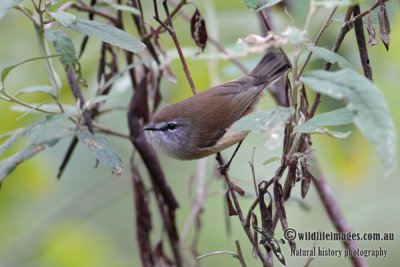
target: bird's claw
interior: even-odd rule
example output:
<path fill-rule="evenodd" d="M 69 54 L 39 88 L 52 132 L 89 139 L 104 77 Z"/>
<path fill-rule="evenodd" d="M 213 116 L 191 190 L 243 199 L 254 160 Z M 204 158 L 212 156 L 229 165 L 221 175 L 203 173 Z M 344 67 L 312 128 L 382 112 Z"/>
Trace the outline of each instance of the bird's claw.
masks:
<path fill-rule="evenodd" d="M 218 169 L 221 175 L 225 175 L 229 169 L 229 165 L 228 164 L 224 164 L 224 165 L 218 167 Z"/>

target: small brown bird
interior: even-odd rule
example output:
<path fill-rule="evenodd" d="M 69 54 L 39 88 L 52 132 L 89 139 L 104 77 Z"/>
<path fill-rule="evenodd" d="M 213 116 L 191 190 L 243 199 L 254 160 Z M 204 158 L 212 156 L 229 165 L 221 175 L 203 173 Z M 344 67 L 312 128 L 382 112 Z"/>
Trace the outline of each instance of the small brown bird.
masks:
<path fill-rule="evenodd" d="M 144 127 L 148 139 L 154 147 L 158 147 L 167 154 L 172 157 L 183 160 L 190 160 L 202 158 L 218 152 L 244 140 L 249 131 L 232 134 L 228 130 L 236 121 L 254 111 L 264 89 L 279 78 L 288 70 L 289 66 L 284 56 L 269 50 L 254 69 L 245 77 L 218 85 L 177 103 L 166 106 L 153 116 L 153 121 Z"/>

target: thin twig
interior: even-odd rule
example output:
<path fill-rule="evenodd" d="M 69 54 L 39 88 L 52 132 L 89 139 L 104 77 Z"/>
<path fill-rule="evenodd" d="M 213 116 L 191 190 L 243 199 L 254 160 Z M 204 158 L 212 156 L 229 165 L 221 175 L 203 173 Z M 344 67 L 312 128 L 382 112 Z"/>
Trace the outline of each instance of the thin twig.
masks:
<path fill-rule="evenodd" d="M 223 176 L 224 176 L 227 186 L 228 184 L 228 189 L 233 200 L 233 203 L 242 226 L 251 243 L 252 243 L 254 239 L 253 234 L 249 226 L 246 222 L 246 219 L 243 214 L 242 210 L 238 201 L 236 193 L 232 185 L 233 185 L 227 172 L 224 172 Z M 256 246 L 257 254 L 260 258 L 263 264 L 263 266 L 271 266 L 267 258 L 263 253 L 259 247 L 260 246 Z M 216 153 L 216 158 L 218 162 L 219 166 L 224 166 L 225 164 L 220 152 Z"/>
<path fill-rule="evenodd" d="M 338 9 L 337 5 L 336 7 L 334 7 L 325 21 L 323 25 L 319 31 L 314 41 L 314 45 L 317 45 L 322 35 L 329 26 L 331 24 L 333 16 L 337 10 Z M 298 74 L 298 77 L 300 77 L 304 71 L 308 63 L 311 58 L 312 54 L 311 50 L 308 54 L 306 59 L 301 69 Z"/>
<path fill-rule="evenodd" d="M 254 146 L 252 153 L 252 157 L 250 162 L 249 163 L 250 167 L 251 167 L 253 182 L 255 193 L 255 194 L 257 197 L 257 198 L 259 197 L 257 185 L 256 180 L 254 165 L 254 158 L 255 148 Z"/>
<path fill-rule="evenodd" d="M 351 28 L 350 27 L 347 23 L 350 19 L 353 10 L 353 6 L 351 6 L 347 9 L 344 21 L 345 22 L 343 26 L 341 27 L 339 35 L 337 38 L 335 43 L 331 51 L 336 52 L 337 52 L 344 39 L 344 38 L 347 33 Z M 321 93 L 316 93 L 313 104 L 310 109 L 309 116 L 308 118 L 312 118 L 314 115 L 319 104 L 321 100 Z M 329 62 L 324 65 L 323 69 L 325 70 L 329 70 L 331 66 Z"/>
<path fill-rule="evenodd" d="M 238 255 L 236 253 L 229 251 L 217 251 L 213 252 L 207 253 L 197 257 L 197 259 L 201 259 L 207 257 L 215 255 L 226 254 L 228 254 L 234 257 L 234 258 L 238 258 Z"/>
<path fill-rule="evenodd" d="M 237 240 L 235 240 L 236 248 L 237 248 L 237 252 L 238 260 L 239 260 L 242 267 L 247 267 L 247 266 L 244 259 L 240 245 L 239 241 Z"/>
<path fill-rule="evenodd" d="M 169 12 L 168 5 L 165 0 L 163 3 L 164 8 L 167 18 L 166 23 L 161 20 L 159 16 L 158 11 L 156 0 L 153 0 L 154 2 L 155 15 L 154 18 L 160 25 L 165 28 L 172 38 L 180 58 L 184 72 L 191 88 L 193 94 L 197 94 L 195 86 L 189 70 L 184 56 L 178 39 L 174 28 L 172 22 L 171 16 Z"/>
<path fill-rule="evenodd" d="M 172 20 L 181 10 L 184 5 L 186 5 L 186 0 L 182 0 L 177 4 L 175 5 L 174 9 L 171 13 L 170 16 Z M 154 32 L 158 34 L 159 33 L 164 29 L 165 29 L 162 25 L 161 23 L 155 30 L 154 28 Z M 151 34 L 147 34 L 144 38 L 143 36 L 142 41 L 144 41 L 148 40 L 152 37 L 153 33 L 149 33 Z M 166 19 L 163 23 L 163 24 L 167 24 L 168 21 Z M 155 4 L 157 4 L 156 2 Z M 155 8 L 157 8 L 156 6 Z"/>
<path fill-rule="evenodd" d="M 388 1 L 389 0 L 377 0 L 372 6 L 363 12 L 355 16 L 345 24 L 351 25 L 355 23 L 355 21 L 356 21 L 365 16 L 369 14 L 380 5 Z"/>
<path fill-rule="evenodd" d="M 115 136 L 120 137 L 125 139 L 129 139 L 129 134 L 121 133 L 117 131 L 116 131 L 98 123 L 94 122 L 92 124 L 95 129 L 96 130 L 100 131 L 100 132 Z"/>
<path fill-rule="evenodd" d="M 226 55 L 227 55 L 227 60 L 229 60 L 241 70 L 243 74 L 248 74 L 249 70 L 236 58 L 217 41 L 214 37 L 210 36 L 208 36 L 207 42 L 208 42 L 215 46 L 216 49 L 220 52 Z M 189 24 L 191 20 L 191 17 L 185 11 L 181 11 L 180 16 L 184 18 Z M 179 6 L 176 2 L 172 0 L 168 0 L 168 4 L 169 2 L 174 8 L 178 8 Z"/>
<path fill-rule="evenodd" d="M 70 6 L 72 8 L 77 9 L 75 10 L 86 12 L 90 14 L 94 14 L 109 20 L 115 25 L 118 25 L 118 21 L 117 18 L 108 13 L 97 9 L 92 7 L 88 6 L 82 2 L 81 3 L 81 4 L 72 3 Z"/>
<path fill-rule="evenodd" d="M 181 233 L 181 243 L 184 243 L 188 235 L 190 228 L 194 221 L 200 219 L 200 215 L 204 207 L 206 192 L 205 174 L 206 166 L 206 159 L 203 158 L 198 161 L 197 173 L 195 174 L 196 186 L 196 197 L 192 205 L 192 212 L 188 217 L 184 225 L 183 229 Z M 199 229 L 197 229 L 196 234 L 200 233 Z"/>

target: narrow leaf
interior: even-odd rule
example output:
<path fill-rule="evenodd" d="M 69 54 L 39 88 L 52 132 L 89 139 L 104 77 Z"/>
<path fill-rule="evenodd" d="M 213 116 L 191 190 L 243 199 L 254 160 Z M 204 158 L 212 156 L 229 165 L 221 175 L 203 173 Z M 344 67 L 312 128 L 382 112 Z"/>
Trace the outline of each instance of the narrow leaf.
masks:
<path fill-rule="evenodd" d="M 367 32 L 368 32 L 369 37 L 368 46 L 370 47 L 376 45 L 377 43 L 375 30 L 371 20 L 371 12 L 368 16 Z"/>
<path fill-rule="evenodd" d="M 98 95 L 100 96 L 96 96 L 86 101 L 83 107 L 83 109 L 86 109 L 98 103 L 105 101 L 114 97 L 116 96 L 114 95 Z"/>
<path fill-rule="evenodd" d="M 303 44 L 307 39 L 306 40 L 306 36 L 305 32 L 295 27 L 287 27 L 282 33 L 282 35 L 290 44 L 297 45 Z"/>
<path fill-rule="evenodd" d="M 293 109 L 279 106 L 271 112 L 254 112 L 249 115 L 242 118 L 234 123 L 228 131 L 230 133 L 237 133 L 246 131 L 250 131 L 258 129 L 261 129 L 266 131 L 275 127 L 276 125 L 286 121 L 289 116 L 293 113 Z"/>
<path fill-rule="evenodd" d="M 257 9 L 259 4 L 259 0 L 244 0 L 244 2 L 247 8 L 252 9 Z"/>
<path fill-rule="evenodd" d="M 0 3 L 0 21 L 3 18 L 8 11 L 19 4 L 22 0 L 1 0 Z"/>
<path fill-rule="evenodd" d="M 7 141 L 0 145 L 0 156 L 12 146 L 20 137 L 24 136 L 33 128 L 37 126 L 37 124 L 35 123 L 24 128 L 18 129 L 11 133 L 11 135 L 7 140 Z"/>
<path fill-rule="evenodd" d="M 55 113 L 60 112 L 60 109 L 58 105 L 53 103 L 49 103 L 45 104 L 41 103 L 29 103 L 34 107 L 42 106 L 41 107 L 41 108 L 47 111 Z M 42 114 L 42 112 L 37 111 L 31 108 L 19 105 L 12 105 L 10 108 L 11 110 L 24 113 L 29 111 L 30 112 L 37 114 Z M 74 115 L 78 114 L 76 106 L 68 105 L 63 104 L 63 108 L 65 113 L 70 115 Z"/>
<path fill-rule="evenodd" d="M 263 165 L 266 165 L 276 161 L 280 161 L 281 159 L 281 157 L 277 157 L 278 156 L 274 157 L 271 157 L 267 159 L 267 160 L 263 162 Z"/>
<path fill-rule="evenodd" d="M 313 3 L 314 6 L 317 7 L 333 8 L 337 6 L 348 6 L 353 5 L 355 1 L 353 0 L 314 0 Z"/>
<path fill-rule="evenodd" d="M 269 8 L 276 4 L 280 3 L 283 0 L 268 0 L 266 4 L 262 5 L 261 7 L 256 10 L 256 12 L 258 12 L 264 9 Z"/>
<path fill-rule="evenodd" d="M 207 42 L 208 36 L 205 21 L 201 15 L 198 9 L 196 8 L 195 12 L 192 17 L 191 20 L 191 34 L 193 39 L 200 50 L 199 53 L 203 52 L 205 48 Z"/>
<path fill-rule="evenodd" d="M 342 139 L 346 139 L 351 133 L 351 131 L 345 132 L 333 131 L 326 128 L 321 128 L 317 127 L 312 130 L 307 130 L 307 133 L 324 134 L 328 135 L 335 138 Z"/>
<path fill-rule="evenodd" d="M 38 144 L 28 146 L 20 151 L 9 157 L 0 162 L 0 184 L 3 180 L 7 176 L 18 167 L 18 165 L 22 163 L 37 154 L 45 149 L 54 145 L 58 143 L 63 137 L 56 137 L 58 138 L 53 138 L 42 142 Z"/>
<path fill-rule="evenodd" d="M 87 147 L 97 160 L 98 160 L 114 174 L 118 176 L 122 174 L 123 164 L 122 166 L 122 161 L 118 154 L 114 152 L 114 151 L 110 145 L 108 139 L 104 137 L 100 136 L 95 136 L 88 131 L 87 127 L 83 126 L 79 126 L 76 130 L 76 135 L 79 141 L 87 146 Z"/>
<path fill-rule="evenodd" d="M 121 11 L 129 12 L 130 13 L 134 15 L 141 15 L 140 11 L 137 9 L 131 6 L 126 5 L 122 5 L 111 2 L 109 2 L 110 6 L 115 9 Z"/>
<path fill-rule="evenodd" d="M 102 41 L 119 47 L 132 52 L 135 53 L 141 52 L 145 47 L 143 43 L 126 32 L 119 29 L 106 24 L 95 21 L 73 18 L 74 16 L 71 14 L 63 12 L 52 12 L 51 15 L 54 18 L 61 24 L 65 27 L 88 36 L 96 38 Z"/>
<path fill-rule="evenodd" d="M 152 251 L 152 245 L 150 235 L 152 228 L 152 219 L 149 204 L 149 193 L 146 189 L 139 172 L 138 168 L 132 163 L 131 170 L 131 174 L 133 186 L 134 203 L 135 207 L 136 231 L 136 236 L 138 240 L 139 251 L 141 260 L 144 267 L 154 266 L 154 254 Z"/>
<path fill-rule="evenodd" d="M 323 127 L 329 125 L 344 125 L 352 123 L 354 119 L 355 112 L 347 108 L 343 108 L 333 111 L 324 113 L 317 115 L 306 122 L 297 126 L 293 129 L 293 133 L 312 133 L 327 134 L 333 137 L 338 138 L 347 138 L 351 132 L 345 132 L 347 133 L 331 131 Z"/>
<path fill-rule="evenodd" d="M 388 18 L 385 4 L 381 4 L 379 9 L 378 14 L 380 30 L 380 37 L 385 46 L 386 50 L 390 49 L 389 48 L 389 44 L 390 38 L 389 33 L 390 35 L 390 25 L 389 20 Z"/>
<path fill-rule="evenodd" d="M 320 47 L 310 44 L 306 45 L 306 47 L 311 52 L 318 57 L 328 62 L 333 64 L 337 63 L 338 64 L 340 68 L 344 69 L 345 68 L 353 68 L 353 66 L 343 57 L 334 52 L 331 51 L 325 48 Z"/>
<path fill-rule="evenodd" d="M 243 196 L 241 197 L 245 196 L 245 192 L 241 187 L 236 184 L 232 182 L 232 184 L 231 185 L 233 190 L 241 196 Z"/>
<path fill-rule="evenodd" d="M 379 156 L 388 170 L 387 172 L 392 171 L 396 165 L 397 158 L 396 143 L 397 143 L 394 123 L 390 114 L 389 108 L 381 91 L 369 80 L 355 71 L 350 69 L 345 69 L 334 72 L 320 71 L 313 71 L 306 74 L 300 79 L 315 91 L 329 96 L 339 100 L 344 100 L 348 102 L 348 108 L 356 111 L 354 122 L 360 131 L 374 146 Z"/>
<path fill-rule="evenodd" d="M 238 214 L 232 202 L 229 192 L 229 189 L 225 194 L 226 201 L 228 210 L 228 215 L 230 216 L 234 216 L 238 215 Z"/>
<path fill-rule="evenodd" d="M 39 86 L 33 86 L 25 88 L 21 90 L 16 94 L 19 95 L 27 93 L 32 93 L 39 92 L 48 94 L 54 99 L 58 98 L 57 97 L 57 92 L 55 88 L 51 86 L 46 85 L 43 85 Z"/>
<path fill-rule="evenodd" d="M 52 17 L 59 23 L 63 26 L 66 27 L 70 27 L 72 24 L 76 24 L 78 21 L 77 17 L 75 15 L 65 12 L 60 11 L 56 11 L 54 12 L 50 12 L 51 17 Z"/>
<path fill-rule="evenodd" d="M 49 58 L 61 56 L 59 55 L 51 55 L 49 56 L 43 56 L 31 58 L 23 61 L 14 65 L 6 67 L 7 68 L 2 69 L 1 74 L 1 80 L 0 78 L 1 83 L 5 83 L 4 82 L 9 73 L 16 67 L 28 62 Z"/>
<path fill-rule="evenodd" d="M 301 195 L 303 199 L 305 198 L 309 189 L 312 177 L 312 176 L 308 170 L 307 167 L 307 162 L 304 158 L 301 162 L 301 168 L 303 176 L 302 178 L 303 178 L 301 182 Z"/>
<path fill-rule="evenodd" d="M 66 66 L 73 65 L 77 63 L 78 61 L 76 57 L 76 54 L 74 46 L 72 41 L 70 38 L 64 31 L 60 30 L 55 30 L 51 31 L 46 31 L 45 33 L 45 37 L 52 42 L 52 44 L 54 48 L 57 53 L 61 54 L 60 60 L 63 65 Z"/>

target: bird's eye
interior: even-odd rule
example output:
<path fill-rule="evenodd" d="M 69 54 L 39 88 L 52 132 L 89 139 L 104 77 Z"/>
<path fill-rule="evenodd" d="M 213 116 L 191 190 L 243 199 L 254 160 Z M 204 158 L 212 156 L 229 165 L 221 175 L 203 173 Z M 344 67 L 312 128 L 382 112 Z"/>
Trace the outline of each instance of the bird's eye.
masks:
<path fill-rule="evenodd" d="M 167 125 L 167 129 L 171 131 L 175 130 L 177 125 L 174 123 L 170 123 L 168 124 Z"/>

